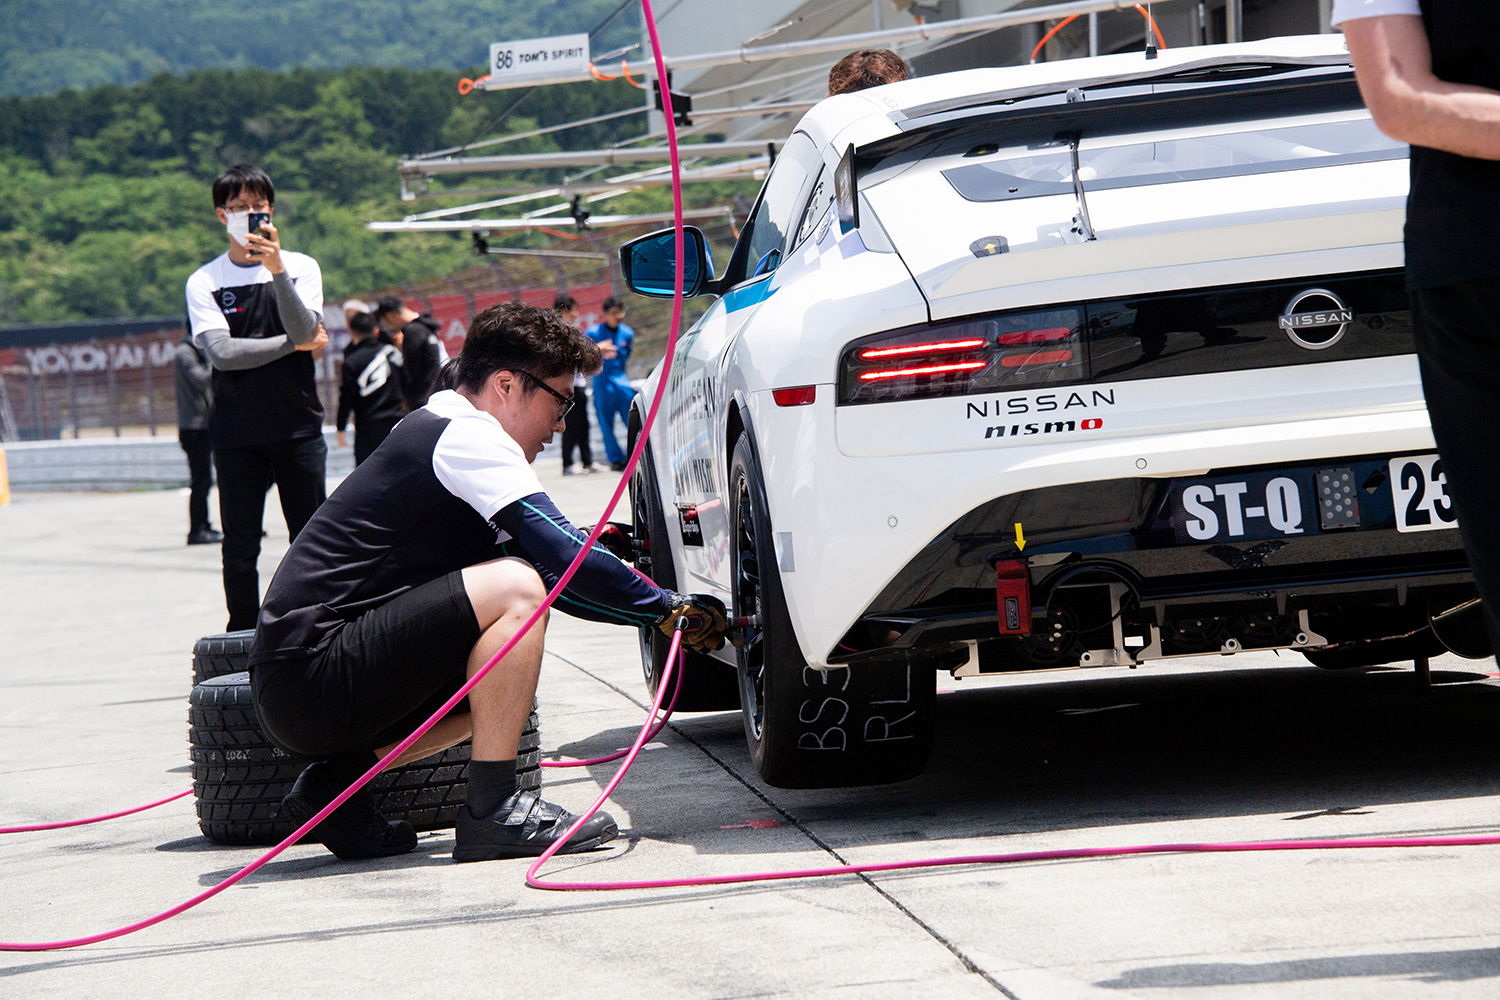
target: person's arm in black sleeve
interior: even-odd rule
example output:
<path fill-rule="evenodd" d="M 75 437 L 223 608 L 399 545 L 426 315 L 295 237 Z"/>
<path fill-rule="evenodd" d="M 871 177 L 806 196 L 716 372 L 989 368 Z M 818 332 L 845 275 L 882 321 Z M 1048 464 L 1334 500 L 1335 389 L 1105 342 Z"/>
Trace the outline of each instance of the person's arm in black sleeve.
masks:
<path fill-rule="evenodd" d="M 602 546 L 595 544 L 558 600 L 558 607 L 576 617 L 607 623 L 635 626 L 656 626 L 681 600 L 675 593 L 652 586 Z M 537 568 L 550 591 L 580 550 L 588 535 L 564 519 L 546 493 L 534 493 L 500 509 L 491 521 L 514 540 L 514 547 Z"/>
<path fill-rule="evenodd" d="M 243 337 L 234 338 L 226 328 L 206 331 L 202 336 L 204 352 L 214 367 L 222 371 L 246 370 L 263 366 L 295 352 L 296 347 L 285 334 L 262 338 Z"/>
<path fill-rule="evenodd" d="M 341 434 L 346 430 L 349 417 L 352 412 L 354 401 L 358 396 L 357 375 L 353 365 L 349 363 L 349 357 L 346 352 L 342 369 L 342 375 L 336 421 L 336 431 Z"/>
<path fill-rule="evenodd" d="M 320 318 L 300 297 L 290 276 L 284 270 L 273 274 L 273 285 L 279 318 L 291 342 L 295 345 L 301 345 L 313 340 Z"/>

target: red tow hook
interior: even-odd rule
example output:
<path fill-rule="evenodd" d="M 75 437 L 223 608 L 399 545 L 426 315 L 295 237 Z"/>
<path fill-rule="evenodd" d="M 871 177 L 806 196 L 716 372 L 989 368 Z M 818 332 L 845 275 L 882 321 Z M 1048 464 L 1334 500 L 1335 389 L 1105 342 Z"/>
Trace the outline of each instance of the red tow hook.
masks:
<path fill-rule="evenodd" d="M 1027 635 L 1031 633 L 1032 614 L 1029 566 L 1024 560 L 1003 560 L 995 562 L 996 576 L 996 590 L 999 631 L 1001 635 Z"/>

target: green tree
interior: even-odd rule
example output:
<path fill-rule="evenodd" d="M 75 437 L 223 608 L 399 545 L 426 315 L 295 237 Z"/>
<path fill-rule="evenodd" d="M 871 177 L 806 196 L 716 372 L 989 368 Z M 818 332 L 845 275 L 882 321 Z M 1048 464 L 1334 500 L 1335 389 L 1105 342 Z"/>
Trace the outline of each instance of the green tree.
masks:
<path fill-rule="evenodd" d="M 122 102 L 114 108 L 115 119 L 90 138 L 74 139 L 72 154 L 87 170 L 126 176 L 144 176 L 164 170 L 181 168 L 181 161 L 174 157 L 175 144 L 160 112 L 150 103 L 133 108 Z"/>

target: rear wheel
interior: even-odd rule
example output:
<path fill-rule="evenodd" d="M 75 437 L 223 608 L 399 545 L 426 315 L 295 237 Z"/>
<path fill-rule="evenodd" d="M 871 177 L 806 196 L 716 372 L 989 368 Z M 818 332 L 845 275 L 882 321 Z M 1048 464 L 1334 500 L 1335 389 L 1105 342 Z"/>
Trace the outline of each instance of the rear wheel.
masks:
<path fill-rule="evenodd" d="M 769 512 L 762 478 L 747 435 L 734 448 L 730 469 L 731 564 L 734 574 L 733 615 L 761 615 L 761 628 L 746 630 L 746 643 L 738 652 L 740 696 L 748 747 L 758 774 L 770 784 L 781 787 L 832 787 L 896 782 L 922 773 L 931 744 L 935 711 L 935 671 L 933 665 L 909 659 L 819 670 L 808 667 L 792 628 L 773 545 Z"/>
<path fill-rule="evenodd" d="M 644 451 L 631 480 L 632 523 L 636 539 L 644 543 L 635 560 L 636 567 L 660 587 L 675 591 L 677 587 L 664 508 L 660 499 L 649 445 Z M 732 711 L 740 705 L 734 668 L 709 656 L 685 651 L 682 684 L 675 711 Z M 646 682 L 652 697 L 657 693 L 670 645 L 670 639 L 654 626 L 639 628 L 642 663 Z"/>

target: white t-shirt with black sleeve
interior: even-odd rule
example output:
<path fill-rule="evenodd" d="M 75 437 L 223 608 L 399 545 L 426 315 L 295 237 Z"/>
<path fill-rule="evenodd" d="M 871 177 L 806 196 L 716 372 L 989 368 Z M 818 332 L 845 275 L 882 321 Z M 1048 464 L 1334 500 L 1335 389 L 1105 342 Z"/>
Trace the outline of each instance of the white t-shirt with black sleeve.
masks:
<path fill-rule="evenodd" d="M 209 424 L 211 446 L 218 449 L 267 444 L 321 435 L 323 411 L 316 389 L 315 362 L 310 351 L 296 351 L 259 367 L 233 371 L 213 370 L 214 405 Z M 206 332 L 225 329 L 234 338 L 266 338 L 286 335 L 277 306 L 272 274 L 261 264 L 242 266 L 233 262 L 226 252 L 195 271 L 186 284 L 187 311 L 194 342 L 202 350 Z M 299 297 L 313 313 L 322 314 L 323 292 L 320 266 L 308 255 L 283 250 L 280 257 Z"/>
<path fill-rule="evenodd" d="M 407 415 L 373 454 L 354 470 L 316 512 L 283 559 L 266 593 L 249 664 L 311 658 L 328 646 L 344 624 L 410 590 L 460 569 L 507 555 L 528 560 L 551 591 L 587 536 L 566 521 L 547 497 L 523 451 L 493 416 L 452 390 L 432 394 L 427 405 Z M 555 606 L 576 617 L 631 626 L 653 626 L 673 605 L 674 595 L 645 582 L 608 550 L 594 546 Z"/>

